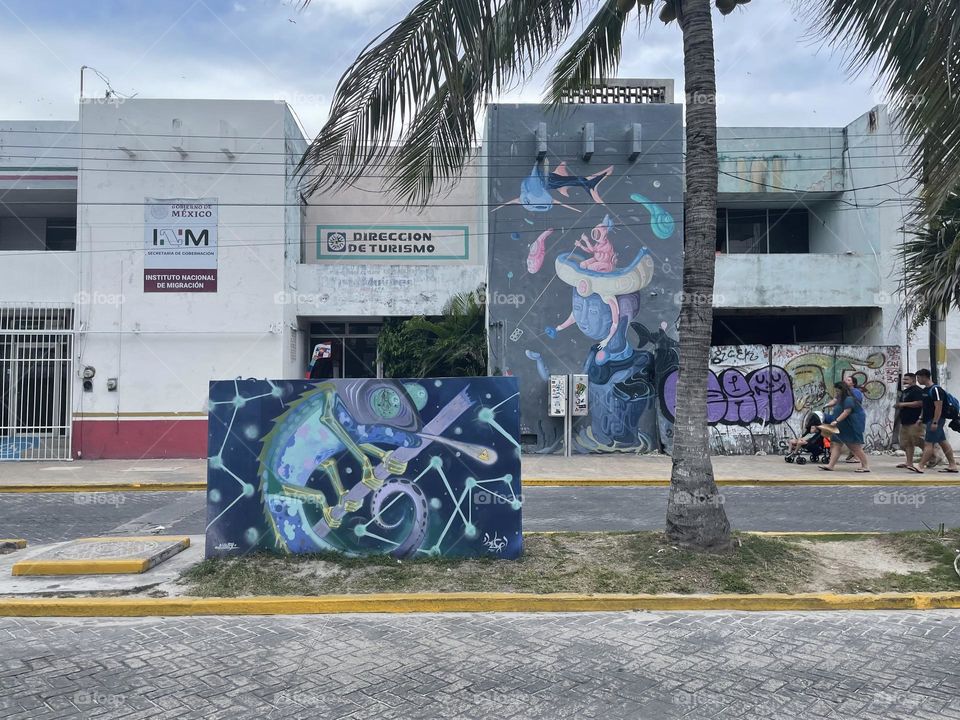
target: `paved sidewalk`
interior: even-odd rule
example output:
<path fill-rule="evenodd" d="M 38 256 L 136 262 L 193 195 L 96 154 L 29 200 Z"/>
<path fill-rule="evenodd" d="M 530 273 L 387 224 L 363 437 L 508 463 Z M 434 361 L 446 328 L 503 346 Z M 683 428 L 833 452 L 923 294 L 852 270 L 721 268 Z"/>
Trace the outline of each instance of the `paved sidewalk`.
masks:
<path fill-rule="evenodd" d="M 150 485 L 189 484 L 179 489 L 201 489 L 206 479 L 206 461 L 201 459 L 173 459 L 169 460 L 110 460 L 52 463 L 0 462 L 0 488 L 26 485 L 37 486 Z M 857 464 L 840 464 L 833 473 L 825 472 L 810 464 L 799 466 L 785 463 L 782 456 L 718 456 L 713 458 L 715 476 L 720 483 L 789 483 L 798 481 L 837 484 L 863 484 L 881 482 L 894 482 L 901 485 L 920 484 L 960 484 L 960 476 L 937 472 L 941 467 L 933 468 L 921 476 L 895 467 L 903 458 L 889 455 L 877 455 L 870 458 L 872 469 L 870 474 L 856 474 Z M 523 478 L 532 484 L 554 481 L 580 484 L 628 482 L 669 482 L 670 457 L 626 454 L 566 458 L 556 455 L 527 455 L 523 456 Z"/>
<path fill-rule="evenodd" d="M 175 717 L 182 718 L 489 718 L 526 720 L 568 718 L 726 718 L 746 720 L 761 718 L 960 719 L 960 611 L 899 612 L 716 613 L 712 612 L 541 614 L 370 615 L 111 619 L 0 619 L 5 651 L 0 662 L 0 715 L 10 719 Z"/>

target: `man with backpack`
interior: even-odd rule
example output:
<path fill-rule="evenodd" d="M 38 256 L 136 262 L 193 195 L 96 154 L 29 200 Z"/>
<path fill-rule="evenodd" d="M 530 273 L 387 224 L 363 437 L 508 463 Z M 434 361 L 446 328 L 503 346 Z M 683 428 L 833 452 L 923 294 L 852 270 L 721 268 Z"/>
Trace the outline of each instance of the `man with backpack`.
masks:
<path fill-rule="evenodd" d="M 939 386 L 933 383 L 930 371 L 926 369 L 919 369 L 916 374 L 917 381 L 926 391 L 923 399 L 922 420 L 925 425 L 924 444 L 923 454 L 917 467 L 922 473 L 934 455 L 935 446 L 939 445 L 947 459 L 948 467 L 938 472 L 947 473 L 959 473 L 951 445 L 946 441 L 945 424 L 947 420 L 955 420 L 960 414 L 960 405 L 955 398 Z"/>

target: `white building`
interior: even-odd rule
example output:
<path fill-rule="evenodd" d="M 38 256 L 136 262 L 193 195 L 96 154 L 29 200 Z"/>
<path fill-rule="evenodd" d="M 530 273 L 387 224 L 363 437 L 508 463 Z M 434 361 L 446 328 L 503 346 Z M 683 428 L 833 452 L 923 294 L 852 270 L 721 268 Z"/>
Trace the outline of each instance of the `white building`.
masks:
<path fill-rule="evenodd" d="M 207 382 L 238 377 L 302 377 L 314 345 L 330 344 L 328 375 L 367 376 L 378 374 L 376 337 L 384 317 L 438 314 L 451 294 L 474 290 L 487 276 L 487 182 L 481 162 L 472 163 L 461 181 L 422 212 L 405 209 L 380 192 L 380 178 L 371 176 L 343 190 L 302 201 L 293 171 L 307 143 L 289 107 L 272 101 L 138 100 L 85 100 L 76 122 L 0 122 L 0 458 L 205 457 Z M 722 128 L 715 337 L 717 345 L 782 343 L 898 346 L 904 368 L 928 362 L 925 337 L 908 338 L 902 322 L 896 321 L 898 268 L 894 254 L 905 209 L 912 197 L 900 144 L 884 108 L 879 106 L 845 128 Z M 960 370 L 960 323 L 950 318 L 949 368 Z M 170 219 L 180 210 L 199 216 Z"/>

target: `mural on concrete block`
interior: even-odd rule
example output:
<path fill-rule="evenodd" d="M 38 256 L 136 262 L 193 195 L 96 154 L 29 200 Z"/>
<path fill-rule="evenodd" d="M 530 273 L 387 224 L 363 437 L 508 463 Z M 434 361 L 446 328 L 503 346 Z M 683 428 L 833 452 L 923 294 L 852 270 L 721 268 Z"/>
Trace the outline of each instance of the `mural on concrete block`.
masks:
<path fill-rule="evenodd" d="M 340 551 L 352 554 L 389 553 L 399 558 L 440 555 L 518 557 L 522 549 L 518 386 L 515 377 L 402 380 L 341 379 L 317 381 L 255 380 L 215 381 L 210 384 L 206 556 L 236 555 L 258 550 L 295 553 Z"/>
<path fill-rule="evenodd" d="M 890 448 L 893 442 L 894 408 L 900 372 L 900 352 L 899 347 L 779 345 L 741 345 L 712 347 L 708 380 L 708 420 L 712 428 L 712 451 L 718 454 L 749 454 L 775 451 L 784 446 L 786 439 L 802 435 L 812 415 L 822 416 L 823 407 L 832 397 L 832 385 L 849 377 L 854 378 L 864 393 L 864 408 L 867 414 L 865 446 L 868 451 Z M 676 404 L 676 366 L 668 366 L 664 372 L 658 373 L 660 396 L 667 422 L 672 422 Z"/>
<path fill-rule="evenodd" d="M 551 452 L 561 449 L 563 420 L 547 416 L 548 382 L 550 374 L 587 373 L 589 415 L 574 420 L 573 449 L 577 453 L 659 450 L 657 357 L 665 364 L 671 357 L 682 271 L 682 127 L 680 106 L 666 105 L 580 107 L 549 114 L 543 106 L 491 106 L 489 121 L 490 231 L 491 367 L 520 378 L 523 439 L 536 451 Z M 545 120 L 548 126 L 547 157 L 539 162 L 531 128 Z M 588 162 L 582 159 L 581 130 L 585 122 L 594 123 L 595 152 Z M 628 131 L 636 123 L 642 123 L 642 159 L 631 163 Z M 639 343 L 637 328 L 650 328 Z"/>

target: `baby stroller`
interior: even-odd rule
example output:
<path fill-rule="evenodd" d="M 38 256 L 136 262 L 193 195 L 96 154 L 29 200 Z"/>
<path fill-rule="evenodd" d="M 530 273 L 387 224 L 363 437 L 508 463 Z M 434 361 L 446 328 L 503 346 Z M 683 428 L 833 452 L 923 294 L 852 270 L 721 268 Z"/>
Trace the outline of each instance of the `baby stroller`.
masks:
<path fill-rule="evenodd" d="M 812 414 L 806 425 L 809 431 L 801 439 L 806 442 L 791 449 L 788 444 L 788 452 L 784 458 L 785 462 L 804 466 L 807 462 L 818 463 L 825 460 L 829 455 L 829 440 L 822 435 L 818 429 L 821 421 L 818 415 Z"/>

